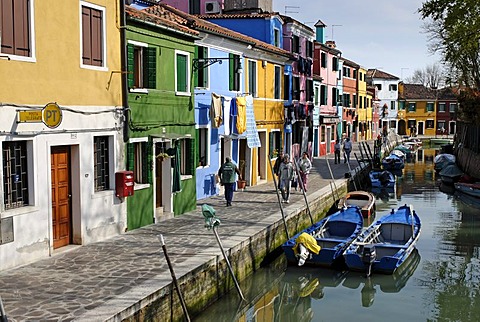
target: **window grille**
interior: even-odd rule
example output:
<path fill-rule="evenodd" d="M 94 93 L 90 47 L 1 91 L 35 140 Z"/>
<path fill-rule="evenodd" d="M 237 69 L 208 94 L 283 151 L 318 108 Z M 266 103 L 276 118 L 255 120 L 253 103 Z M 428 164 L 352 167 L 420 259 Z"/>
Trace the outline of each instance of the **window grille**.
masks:
<path fill-rule="evenodd" d="M 109 168 L 109 143 L 108 136 L 100 136 L 94 138 L 94 166 L 95 180 L 94 178 L 95 191 L 101 191 L 110 189 L 109 183 L 110 179 Z"/>
<path fill-rule="evenodd" d="M 21 207 L 28 205 L 29 200 L 27 163 L 27 146 L 26 141 L 16 141 L 14 142 L 3 142 L 2 148 L 3 158 L 4 193 L 4 204 L 6 210 Z"/>

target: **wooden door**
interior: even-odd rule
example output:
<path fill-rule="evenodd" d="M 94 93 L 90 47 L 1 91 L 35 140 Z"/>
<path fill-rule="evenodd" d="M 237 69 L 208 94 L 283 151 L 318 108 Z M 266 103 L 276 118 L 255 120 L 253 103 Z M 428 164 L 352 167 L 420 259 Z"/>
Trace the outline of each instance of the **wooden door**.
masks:
<path fill-rule="evenodd" d="M 53 238 L 53 245 L 54 249 L 70 244 L 71 240 L 71 209 L 70 204 L 71 200 L 70 175 L 70 148 L 67 146 L 51 147 L 51 170 L 52 192 L 52 216 Z"/>
<path fill-rule="evenodd" d="M 159 158 L 155 158 L 155 163 L 156 161 L 155 168 L 155 190 L 156 188 L 155 195 L 155 208 L 159 208 L 163 206 L 162 193 L 162 162 Z M 164 143 L 156 143 L 155 146 L 155 155 L 157 155 L 161 152 L 164 152 L 165 148 L 165 147 Z M 169 159 L 166 160 L 169 161 Z"/>

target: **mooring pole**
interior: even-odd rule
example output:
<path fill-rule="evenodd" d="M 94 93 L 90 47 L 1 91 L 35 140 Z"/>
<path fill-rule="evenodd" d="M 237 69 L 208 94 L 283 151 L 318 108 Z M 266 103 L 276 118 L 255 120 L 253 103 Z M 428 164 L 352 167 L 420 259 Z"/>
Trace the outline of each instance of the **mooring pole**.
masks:
<path fill-rule="evenodd" d="M 298 167 L 297 162 L 294 157 L 295 170 L 297 174 L 298 181 L 302 190 L 305 202 L 307 208 L 308 214 L 310 218 L 312 226 L 314 223 L 313 218 L 311 214 L 307 198 L 303 181 L 301 177 L 299 168 Z"/>
<path fill-rule="evenodd" d="M 350 162 L 351 161 L 347 160 L 347 164 L 349 171 L 350 175 L 351 174 L 351 170 L 352 171 L 350 166 Z M 353 179 L 353 182 L 355 190 L 357 190 L 356 182 L 355 181 L 355 176 Z"/>
<path fill-rule="evenodd" d="M 337 197 L 339 197 L 338 194 L 338 190 L 336 186 L 335 181 L 332 170 L 329 163 L 327 156 L 326 154 L 325 156 L 325 160 L 331 176 L 333 185 L 335 188 L 336 193 Z M 335 196 L 334 197 L 335 199 Z"/>
<path fill-rule="evenodd" d="M 242 300 L 246 301 L 239 285 L 236 278 L 232 267 L 224 249 L 218 234 L 215 228 L 220 225 L 221 221 L 216 216 L 214 208 L 208 205 L 204 204 L 202 207 L 202 213 L 204 217 L 205 221 L 205 228 L 212 229 L 225 261 L 226 261 L 227 265 L 238 292 Z"/>
<path fill-rule="evenodd" d="M 4 309 L 3 304 L 1 297 L 0 295 L 0 322 L 8 322 L 8 319 Z"/>
<path fill-rule="evenodd" d="M 275 176 L 276 175 L 273 169 L 272 163 L 270 158 L 268 158 L 270 167 L 272 174 L 273 180 L 278 202 L 280 208 L 283 221 L 287 239 L 288 240 L 290 239 L 289 235 L 288 228 L 285 217 L 282 204 L 281 202 L 277 184 Z"/>
<path fill-rule="evenodd" d="M 175 287 L 179 298 L 181 303 L 182 308 L 185 316 L 188 322 L 190 322 L 191 321 L 188 313 L 187 307 L 179 287 L 173 268 L 170 260 L 164 240 L 163 236 L 162 234 L 156 236 L 159 240 L 167 262 L 172 278 Z"/>

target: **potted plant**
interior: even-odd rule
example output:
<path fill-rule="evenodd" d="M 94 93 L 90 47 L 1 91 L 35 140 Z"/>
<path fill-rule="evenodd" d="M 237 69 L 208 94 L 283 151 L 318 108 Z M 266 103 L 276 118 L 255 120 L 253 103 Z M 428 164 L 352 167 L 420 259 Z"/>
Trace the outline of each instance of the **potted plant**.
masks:
<path fill-rule="evenodd" d="M 239 170 L 241 174 L 242 178 L 241 180 L 240 177 L 237 181 L 237 188 L 242 190 L 245 189 L 246 185 L 246 180 L 244 180 L 245 176 L 245 171 L 246 161 L 244 160 L 240 160 L 239 163 Z"/>

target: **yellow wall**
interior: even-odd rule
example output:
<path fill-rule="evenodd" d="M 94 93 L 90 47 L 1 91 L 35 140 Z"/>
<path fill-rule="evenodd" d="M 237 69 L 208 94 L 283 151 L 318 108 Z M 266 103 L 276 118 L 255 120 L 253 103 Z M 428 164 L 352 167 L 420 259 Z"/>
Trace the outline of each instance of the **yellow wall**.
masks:
<path fill-rule="evenodd" d="M 423 134 L 428 136 L 435 135 L 436 114 L 435 111 L 427 112 L 426 105 L 427 107 L 427 101 L 415 101 L 416 105 L 416 111 L 412 112 L 408 110 L 409 103 L 414 101 L 406 101 L 406 113 L 407 127 L 408 125 L 408 120 L 415 120 L 417 125 L 417 135 L 418 133 L 418 123 L 423 122 L 424 133 Z M 427 129 L 426 124 L 427 120 L 433 120 L 433 128 Z M 410 129 L 407 128 L 407 133 L 409 134 Z"/>
<path fill-rule="evenodd" d="M 81 38 L 80 23 L 81 11 L 79 1 L 51 0 L 46 1 L 38 0 L 34 2 L 33 16 L 34 20 L 34 31 L 33 38 L 35 42 L 36 62 L 0 59 L 0 78 L 2 82 L 0 89 L 0 96 L 3 103 L 30 104 L 43 105 L 49 102 L 56 102 L 61 105 L 85 105 L 110 106 L 121 105 L 121 73 L 114 73 L 108 91 L 106 88 L 112 71 L 117 71 L 121 70 L 120 45 L 120 32 L 118 28 L 118 0 L 90 0 L 88 3 L 105 7 L 107 47 L 106 70 L 102 71 L 80 68 L 81 49 Z"/>

